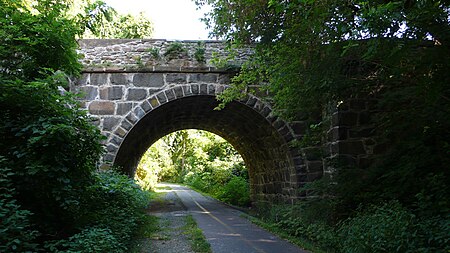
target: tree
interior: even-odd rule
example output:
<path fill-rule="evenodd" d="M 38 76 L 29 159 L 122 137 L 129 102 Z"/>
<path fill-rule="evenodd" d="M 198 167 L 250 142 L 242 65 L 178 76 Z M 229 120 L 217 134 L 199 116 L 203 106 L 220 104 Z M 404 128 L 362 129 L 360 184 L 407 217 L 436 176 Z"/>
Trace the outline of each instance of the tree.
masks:
<path fill-rule="evenodd" d="M 88 28 L 83 37 L 87 38 L 92 37 L 106 39 L 130 39 L 147 38 L 151 37 L 153 31 L 153 27 L 150 21 L 142 12 L 137 16 L 133 16 L 129 14 L 124 15 L 120 14 L 113 8 L 109 6 L 103 1 L 99 1 L 91 2 L 87 0 L 84 7 L 84 13 L 79 13 L 78 15 L 86 26 Z"/>
<path fill-rule="evenodd" d="M 234 47 L 253 45 L 256 51 L 251 59 L 243 65 L 239 74 L 233 79 L 232 86 L 219 96 L 224 103 L 252 91 L 251 85 L 260 84 L 271 93 L 275 110 L 284 118 L 296 120 L 307 120 L 315 124 L 321 122 L 320 114 L 330 106 L 335 106 L 353 97 L 373 96 L 378 98 L 377 112 L 372 119 L 379 139 L 386 142 L 388 148 L 378 164 L 366 171 L 364 177 L 336 177 L 338 184 L 327 184 L 326 188 L 332 189 L 333 203 L 338 203 L 339 208 L 333 211 L 349 216 L 360 205 L 395 199 L 418 213 L 417 205 L 428 206 L 429 213 L 420 215 L 441 215 L 449 210 L 449 201 L 440 201 L 445 194 L 449 194 L 449 186 L 443 182 L 449 181 L 448 165 L 450 161 L 450 136 L 448 130 L 450 126 L 450 74 L 450 2 L 434 0 L 365 1 L 303 0 L 288 1 L 266 0 L 196 0 L 197 6 L 210 5 L 211 10 L 204 19 L 212 30 L 211 35 L 225 39 Z"/>

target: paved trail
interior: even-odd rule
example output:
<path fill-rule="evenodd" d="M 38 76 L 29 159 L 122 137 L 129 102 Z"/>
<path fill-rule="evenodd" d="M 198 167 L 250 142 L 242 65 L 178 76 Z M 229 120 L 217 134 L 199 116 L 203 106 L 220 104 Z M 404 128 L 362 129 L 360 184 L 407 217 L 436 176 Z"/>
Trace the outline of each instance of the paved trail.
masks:
<path fill-rule="evenodd" d="M 172 191 L 176 193 L 187 210 L 195 219 L 200 229 L 202 230 L 214 253 L 307 253 L 307 252 L 286 241 L 281 239 L 274 235 L 251 223 L 246 219 L 241 217 L 241 212 L 223 204 L 211 198 L 206 197 L 186 187 L 174 184 L 164 184 L 172 188 Z"/>

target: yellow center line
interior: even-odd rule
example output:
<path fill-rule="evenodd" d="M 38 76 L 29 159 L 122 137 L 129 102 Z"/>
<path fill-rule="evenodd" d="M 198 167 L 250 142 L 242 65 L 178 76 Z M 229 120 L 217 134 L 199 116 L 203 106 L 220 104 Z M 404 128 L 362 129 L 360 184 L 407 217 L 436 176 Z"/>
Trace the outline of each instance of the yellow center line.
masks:
<path fill-rule="evenodd" d="M 228 231 L 232 233 L 236 233 L 236 232 L 233 228 L 229 226 L 211 213 L 195 200 L 191 193 L 187 191 L 191 198 L 198 207 L 212 218 L 225 227 Z M 257 247 L 250 241 L 246 239 L 241 237 L 243 241 L 244 241 L 253 248 L 259 252 L 264 253 L 265 253 L 265 251 Z"/>

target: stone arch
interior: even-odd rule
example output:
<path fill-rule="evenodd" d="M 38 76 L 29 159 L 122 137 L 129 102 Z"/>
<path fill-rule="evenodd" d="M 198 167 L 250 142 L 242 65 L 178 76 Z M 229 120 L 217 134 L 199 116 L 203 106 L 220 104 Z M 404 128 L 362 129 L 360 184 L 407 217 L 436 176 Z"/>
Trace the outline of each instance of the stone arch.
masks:
<path fill-rule="evenodd" d="M 222 137 L 232 144 L 242 156 L 249 170 L 252 200 L 258 202 L 263 201 L 278 202 L 296 198 L 298 166 L 296 166 L 297 152 L 289 146 L 288 142 L 294 139 L 294 135 L 290 126 L 279 118 L 273 115 L 271 107 L 260 99 L 252 95 L 240 101 L 234 101 L 219 111 L 213 110 L 217 105 L 216 94 L 224 90 L 225 85 L 215 84 L 190 84 L 174 86 L 159 92 L 136 104 L 130 112 L 122 120 L 110 139 L 113 148 L 109 148 L 105 160 L 111 162 L 120 167 L 129 175 L 133 175 L 141 157 L 150 146 L 161 137 L 175 131 L 192 128 L 209 131 Z"/>

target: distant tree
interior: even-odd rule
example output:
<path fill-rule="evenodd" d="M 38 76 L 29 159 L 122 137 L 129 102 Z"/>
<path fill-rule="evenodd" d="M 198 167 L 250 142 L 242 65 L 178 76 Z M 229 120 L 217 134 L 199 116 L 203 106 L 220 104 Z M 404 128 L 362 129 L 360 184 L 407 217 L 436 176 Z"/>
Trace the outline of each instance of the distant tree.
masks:
<path fill-rule="evenodd" d="M 152 22 L 141 12 L 137 17 L 130 14 L 123 15 L 118 13 L 116 10 L 102 1 L 98 1 L 92 2 L 88 0 L 82 0 L 86 1 L 84 5 L 84 13 L 78 15 L 85 24 L 88 29 L 86 31 L 83 37 L 88 38 L 92 37 L 106 39 L 120 38 L 123 39 L 130 39 L 147 38 L 151 37 L 153 30 Z"/>

